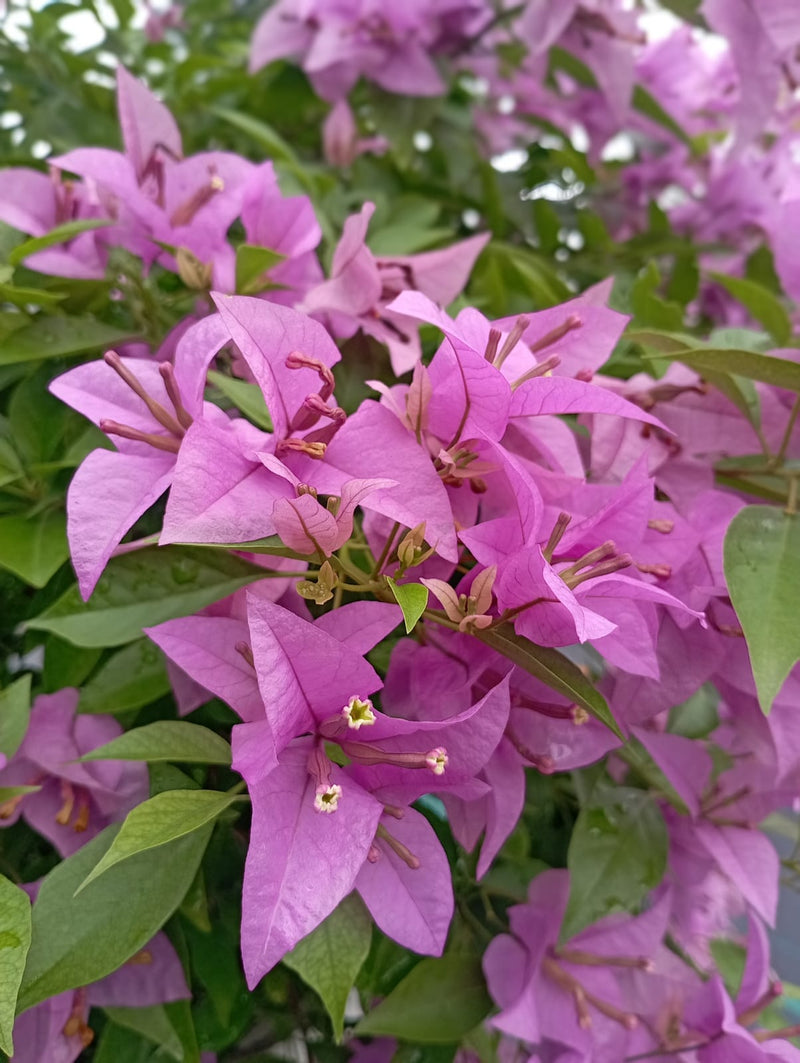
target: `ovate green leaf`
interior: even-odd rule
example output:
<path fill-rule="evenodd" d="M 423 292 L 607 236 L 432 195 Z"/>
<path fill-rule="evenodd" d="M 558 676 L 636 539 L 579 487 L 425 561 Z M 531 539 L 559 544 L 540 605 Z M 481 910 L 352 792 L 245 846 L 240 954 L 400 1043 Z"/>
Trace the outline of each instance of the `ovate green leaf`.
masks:
<path fill-rule="evenodd" d="M 310 934 L 299 942 L 292 951 L 285 956 L 283 962 L 293 969 L 321 998 L 330 1016 L 337 1042 L 342 1037 L 345 1006 L 349 992 L 369 951 L 371 939 L 372 921 L 363 904 L 356 894 L 351 894 Z"/>
<path fill-rule="evenodd" d="M 213 731 L 205 727 L 184 721 L 160 720 L 128 731 L 108 743 L 93 750 L 82 757 L 82 761 L 118 759 L 125 760 L 163 761 L 220 764 L 227 765 L 231 764 L 231 749 L 229 744 Z"/>
<path fill-rule="evenodd" d="M 27 730 L 31 703 L 31 675 L 27 673 L 0 692 L 0 752 L 11 758 L 21 744 Z"/>
<path fill-rule="evenodd" d="M 72 221 L 58 226 L 45 235 L 29 239 L 15 247 L 8 255 L 7 262 L 14 267 L 31 255 L 55 245 L 67 242 L 84 232 L 107 227 L 116 223 L 111 219 L 101 218 L 86 218 Z"/>
<path fill-rule="evenodd" d="M 66 518 L 62 512 L 43 514 L 37 517 L 9 516 L 0 518 L 0 567 L 7 569 L 32 586 L 42 588 L 70 555 L 66 535 Z"/>
<path fill-rule="evenodd" d="M 8 365 L 23 362 L 31 362 L 73 355 L 99 349 L 106 349 L 136 337 L 136 332 L 121 330 L 91 317 L 67 317 L 39 316 L 31 324 L 16 330 L 0 343 L 0 365 Z"/>
<path fill-rule="evenodd" d="M 797 604 L 800 599 L 800 515 L 787 515 L 776 507 L 747 506 L 739 512 L 729 526 L 724 543 L 724 569 L 732 603 L 744 631 L 761 708 L 767 713 L 792 667 L 800 657 L 800 626 L 797 621 Z"/>
<path fill-rule="evenodd" d="M 161 793 L 138 805 L 129 813 L 109 848 L 76 890 L 76 895 L 81 893 L 93 882 L 118 864 L 148 850 L 159 848 L 204 828 L 235 802 L 244 800 L 242 795 L 220 793 L 215 791 L 178 789 Z"/>
<path fill-rule="evenodd" d="M 476 637 L 554 690 L 568 697 L 602 722 L 616 735 L 622 739 L 623 735 L 611 712 L 605 699 L 592 683 L 574 663 L 557 650 L 536 645 L 525 638 L 516 634 L 510 624 L 504 624 L 497 627 L 476 631 Z"/>
<path fill-rule="evenodd" d="M 0 874 L 0 1049 L 11 1057 L 14 1053 L 12 1033 L 18 993 L 31 940 L 31 905 L 26 893 Z"/>
<path fill-rule="evenodd" d="M 778 298 L 764 286 L 752 280 L 711 272 L 709 276 L 747 309 L 754 319 L 759 321 L 781 346 L 788 344 L 792 336 L 792 324 L 788 312 Z"/>
<path fill-rule="evenodd" d="M 354 1030 L 358 1036 L 388 1036 L 426 1044 L 449 1044 L 455 1042 L 481 1022 L 491 1009 L 479 958 L 453 953 L 438 959 L 423 959 L 381 1003 L 364 1017 Z"/>
<path fill-rule="evenodd" d="M 248 419 L 258 427 L 271 432 L 273 427 L 271 418 L 262 393 L 258 385 L 242 380 L 228 376 L 212 369 L 207 375 L 208 381 L 221 391 Z"/>
<path fill-rule="evenodd" d="M 178 907 L 197 871 L 211 831 L 211 825 L 171 842 L 168 848 L 150 849 L 132 856 L 75 896 L 76 890 L 108 850 L 121 827 L 114 824 L 54 868 L 43 880 L 33 911 L 32 940 L 20 994 L 20 1010 L 66 990 L 87 985 L 111 973 L 142 949 Z"/>
<path fill-rule="evenodd" d="M 386 577 L 388 583 L 394 597 L 402 611 L 405 624 L 406 632 L 410 633 L 423 614 L 427 606 L 428 598 L 428 590 L 422 584 L 410 583 L 399 585 L 390 577 Z"/>
<path fill-rule="evenodd" d="M 150 547 L 112 559 L 89 602 L 84 603 L 76 586 L 71 588 L 42 614 L 28 622 L 28 627 L 52 632 L 79 646 L 90 647 L 123 645 L 141 636 L 142 629 L 173 618 L 190 614 L 230 594 L 262 576 L 262 570 L 221 551 L 207 551 L 189 547 Z"/>
<path fill-rule="evenodd" d="M 140 639 L 113 654 L 81 690 L 78 712 L 117 714 L 139 708 L 167 693 L 170 687 L 163 654 L 149 639 Z"/>
<path fill-rule="evenodd" d="M 592 799 L 579 813 L 570 842 L 567 861 L 570 874 L 570 895 L 561 931 L 561 939 L 566 940 L 599 919 L 615 911 L 633 911 L 650 891 L 659 884 L 666 870 L 668 835 L 662 815 L 654 798 L 645 791 L 623 787 L 594 790 Z"/>

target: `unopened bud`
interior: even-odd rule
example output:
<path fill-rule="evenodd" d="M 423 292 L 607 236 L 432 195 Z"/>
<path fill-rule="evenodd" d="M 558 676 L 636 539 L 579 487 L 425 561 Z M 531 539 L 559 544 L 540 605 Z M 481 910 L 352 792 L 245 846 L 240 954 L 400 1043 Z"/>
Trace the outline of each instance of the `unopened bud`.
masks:
<path fill-rule="evenodd" d="M 338 577 L 327 559 L 319 569 L 316 580 L 301 580 L 296 585 L 297 593 L 307 600 L 314 601 L 318 604 L 324 604 L 333 597 L 333 593 L 338 581 Z"/>
<path fill-rule="evenodd" d="M 426 522 L 421 522 L 407 533 L 401 540 L 397 548 L 397 557 L 403 569 L 416 566 L 429 557 L 433 550 L 423 550 L 426 527 Z"/>
<path fill-rule="evenodd" d="M 312 441 L 311 442 L 298 438 L 290 437 L 278 442 L 276 449 L 279 452 L 288 450 L 305 454 L 310 457 L 317 460 L 324 458 L 327 446 L 324 442 Z"/>
<path fill-rule="evenodd" d="M 212 262 L 204 263 L 187 248 L 183 247 L 178 247 L 175 252 L 175 258 L 180 278 L 188 288 L 196 290 L 206 291 L 210 289 L 213 273 L 213 266 Z"/>

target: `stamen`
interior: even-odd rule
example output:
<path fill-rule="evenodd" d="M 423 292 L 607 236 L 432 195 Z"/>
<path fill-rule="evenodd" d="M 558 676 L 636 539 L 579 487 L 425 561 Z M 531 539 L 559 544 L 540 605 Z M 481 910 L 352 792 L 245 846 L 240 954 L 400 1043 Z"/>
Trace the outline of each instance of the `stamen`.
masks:
<path fill-rule="evenodd" d="M 393 818 L 399 820 L 403 819 L 405 815 L 405 810 L 401 807 L 389 804 L 384 804 L 384 812 Z"/>
<path fill-rule="evenodd" d="M 377 863 L 381 856 L 381 852 L 374 844 L 371 844 L 367 854 L 367 861 L 373 864 Z"/>
<path fill-rule="evenodd" d="M 153 962 L 153 955 L 148 949 L 144 948 L 132 956 L 127 962 L 128 965 L 141 966 L 151 965 Z"/>
<path fill-rule="evenodd" d="M 178 420 L 183 429 L 188 429 L 193 423 L 193 418 L 183 405 L 179 387 L 173 365 L 167 361 L 159 365 L 159 372 L 164 382 L 165 388 L 175 411 Z"/>
<path fill-rule="evenodd" d="M 649 973 L 653 973 L 655 966 L 650 959 L 643 957 L 607 957 L 594 954 L 583 950 L 566 948 L 557 950 L 557 957 L 564 962 L 586 966 L 603 967 L 608 966 L 639 969 Z"/>
<path fill-rule="evenodd" d="M 499 370 L 508 356 L 513 350 L 524 334 L 530 322 L 529 318 L 524 316 L 520 316 L 515 323 L 507 335 L 505 340 L 494 360 L 494 365 Z"/>
<path fill-rule="evenodd" d="M 505 735 L 523 758 L 535 767 L 541 773 L 546 775 L 551 774 L 555 771 L 556 764 L 553 758 L 547 754 L 538 754 L 532 751 L 519 737 L 511 727 L 506 727 Z"/>
<path fill-rule="evenodd" d="M 590 570 L 578 573 L 563 581 L 573 590 L 582 583 L 602 576 L 611 574 L 631 566 L 634 560 L 629 555 L 624 554 L 600 563 Z"/>
<path fill-rule="evenodd" d="M 337 428 L 346 420 L 345 410 L 338 406 L 329 407 L 321 394 L 313 393 L 308 395 L 292 420 L 289 429 L 294 432 L 306 431 L 317 423 L 321 416 L 330 418 Z"/>
<path fill-rule="evenodd" d="M 638 570 L 646 574 L 652 574 L 661 579 L 669 579 L 672 574 L 672 566 L 664 563 L 649 564 L 636 562 L 635 566 Z"/>
<path fill-rule="evenodd" d="M 550 563 L 556 548 L 563 537 L 572 518 L 570 514 L 562 511 L 557 518 L 547 542 L 542 552 L 546 560 Z"/>
<path fill-rule="evenodd" d="M 775 1030 L 769 1030 L 751 1031 L 752 1035 L 757 1042 L 762 1043 L 772 1040 L 786 1040 L 800 1036 L 800 1024 L 795 1025 Z"/>
<path fill-rule="evenodd" d="M 579 1025 L 586 1030 L 591 1027 L 591 1016 L 588 1009 L 589 1003 L 602 1014 L 621 1025 L 627 1030 L 631 1031 L 637 1028 L 639 1021 L 636 1015 L 622 1010 L 597 997 L 583 986 L 577 979 L 550 956 L 544 955 L 542 962 L 542 970 L 555 983 L 570 994 L 575 1002 Z"/>
<path fill-rule="evenodd" d="M 316 488 L 307 484 L 298 484 L 296 488 L 296 494 L 298 498 L 304 495 L 308 494 L 316 500 L 318 497 L 318 492 Z"/>
<path fill-rule="evenodd" d="M 747 1026 L 754 1022 L 764 1010 L 772 1004 L 777 998 L 783 994 L 783 987 L 781 982 L 777 980 L 770 983 L 769 987 L 761 997 L 749 1008 L 737 1016 L 737 1022 L 742 1026 Z"/>
<path fill-rule="evenodd" d="M 122 361 L 119 355 L 114 351 L 107 351 L 104 356 L 104 360 L 145 404 L 152 415 L 161 425 L 174 435 L 180 438 L 184 435 L 184 429 L 165 407 L 149 394 L 135 375 Z"/>
<path fill-rule="evenodd" d="M 587 714 L 585 710 L 574 704 L 568 705 L 563 705 L 535 700 L 522 697 L 515 697 L 512 703 L 512 707 L 525 709 L 533 711 L 552 719 L 568 720 L 575 723 L 584 722 L 580 714 Z"/>
<path fill-rule="evenodd" d="M 570 314 L 560 326 L 558 326 L 530 346 L 531 353 L 536 353 L 550 346 L 554 343 L 561 339 L 571 331 L 582 326 L 582 320 L 577 314 Z"/>
<path fill-rule="evenodd" d="M 322 382 L 323 386 L 319 392 L 321 399 L 326 400 L 332 395 L 334 388 L 334 377 L 329 367 L 319 360 L 298 351 L 293 351 L 287 356 L 285 364 L 289 369 L 298 369 L 307 368 L 316 371 Z"/>
<path fill-rule="evenodd" d="M 377 829 L 375 837 L 385 841 L 390 847 L 406 864 L 412 870 L 420 869 L 421 863 L 418 857 L 414 854 L 401 842 L 388 832 L 384 826 L 379 823 Z"/>
<path fill-rule="evenodd" d="M 224 181 L 218 175 L 213 175 L 208 184 L 200 188 L 194 193 L 184 203 L 177 207 L 169 219 L 170 225 L 177 228 L 190 224 L 200 209 L 204 206 L 219 192 L 225 189 Z"/>
<path fill-rule="evenodd" d="M 319 394 L 313 393 L 306 397 L 303 404 L 306 409 L 313 411 L 322 416 L 327 417 L 338 424 L 342 424 L 346 419 L 346 413 L 340 406 L 328 406 Z"/>
<path fill-rule="evenodd" d="M 0 804 L 0 820 L 6 820 L 12 817 L 23 800 L 25 794 L 20 794 L 8 800 L 2 804 Z"/>
<path fill-rule="evenodd" d="M 61 786 L 61 792 L 63 803 L 61 807 L 56 815 L 55 820 L 59 825 L 67 826 L 72 816 L 75 802 L 75 793 L 71 784 L 66 781 L 62 781 Z"/>
<path fill-rule="evenodd" d="M 358 730 L 363 726 L 369 726 L 375 723 L 376 719 L 372 703 L 369 698 L 363 700 L 354 695 L 342 709 L 341 713 L 350 729 Z"/>
<path fill-rule="evenodd" d="M 87 994 L 85 989 L 80 989 L 75 992 L 73 1000 L 73 1006 L 69 1016 L 62 1030 L 64 1037 L 79 1037 L 83 1048 L 88 1047 L 94 1039 L 94 1033 L 87 1024 L 84 1016 L 88 1014 Z"/>
<path fill-rule="evenodd" d="M 307 441 L 299 438 L 289 437 L 289 438 L 279 441 L 276 448 L 278 452 L 289 450 L 306 454 L 313 459 L 320 460 L 324 457 L 327 447 L 327 443 L 316 441 Z"/>
<path fill-rule="evenodd" d="M 512 383 L 511 388 L 515 390 L 528 380 L 545 376 L 560 365 L 561 361 L 560 356 L 554 354 L 549 357 L 523 374 Z"/>
<path fill-rule="evenodd" d="M 250 646 L 246 642 L 240 641 L 235 644 L 235 651 L 255 670 L 254 658 L 252 650 Z"/>
<path fill-rule="evenodd" d="M 77 833 L 83 833 L 88 829 L 90 822 L 90 808 L 88 798 L 84 793 L 79 797 L 78 804 L 78 813 L 73 824 L 73 830 Z"/>
<path fill-rule="evenodd" d="M 485 358 L 489 363 L 493 363 L 497 355 L 498 345 L 502 335 L 501 331 L 493 327 L 490 330 L 484 354 Z"/>
<path fill-rule="evenodd" d="M 542 961 L 542 970 L 553 982 L 572 996 L 575 1006 L 577 1020 L 580 1027 L 585 1030 L 591 1029 L 592 1023 L 591 1015 L 588 1009 L 586 993 L 580 983 L 549 956 L 545 955 Z"/>
<path fill-rule="evenodd" d="M 145 433 L 126 425 L 107 419 L 101 419 L 98 426 L 106 435 L 114 435 L 136 441 L 145 443 L 157 449 L 177 454 L 180 448 L 180 440 L 172 436 L 163 436 L 153 433 Z"/>
<path fill-rule="evenodd" d="M 562 578 L 577 572 L 584 568 L 590 567 L 616 553 L 617 548 L 615 542 L 608 540 L 600 546 L 590 551 L 572 564 L 569 568 L 563 570 L 559 573 Z"/>
<path fill-rule="evenodd" d="M 667 519 L 654 519 L 648 521 L 647 524 L 648 528 L 662 534 L 668 534 L 674 530 L 674 521 Z"/>

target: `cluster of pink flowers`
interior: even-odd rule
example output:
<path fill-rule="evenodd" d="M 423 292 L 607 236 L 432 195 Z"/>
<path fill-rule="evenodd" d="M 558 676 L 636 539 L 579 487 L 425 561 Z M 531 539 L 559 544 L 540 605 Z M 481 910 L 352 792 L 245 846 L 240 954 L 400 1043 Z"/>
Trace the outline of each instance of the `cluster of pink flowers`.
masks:
<path fill-rule="evenodd" d="M 159 544 L 225 544 L 263 564 L 266 578 L 193 616 L 167 621 L 146 632 L 173 664 L 178 705 L 187 712 L 210 694 L 223 699 L 241 718 L 232 731 L 233 765 L 246 781 L 253 816 L 242 898 L 242 957 L 251 988 L 355 889 L 384 933 L 418 954 L 442 954 L 454 908 L 451 868 L 434 828 L 413 803 L 431 793 L 440 799 L 457 840 L 485 876 L 523 813 L 527 772 L 568 772 L 606 758 L 612 778 L 625 779 L 624 745 L 637 739 L 667 782 L 658 799 L 669 840 L 669 869 L 638 915 L 612 915 L 560 942 L 570 883 L 565 869 L 542 872 L 483 958 L 503 1046 L 547 1063 L 612 1063 L 660 1052 L 688 1062 L 800 1060 L 786 1033 L 761 1030 L 760 1015 L 782 992 L 770 969 L 766 930 L 776 919 L 779 859 L 758 823 L 796 800 L 800 778 L 796 715 L 800 670 L 795 667 L 766 718 L 760 710 L 747 650 L 724 578 L 721 542 L 744 497 L 715 485 L 714 463 L 761 449 L 800 459 L 800 434 L 783 391 L 760 383 L 761 438 L 733 403 L 685 367 L 623 381 L 601 374 L 626 326 L 604 283 L 557 307 L 497 321 L 468 306 L 453 319 L 443 310 L 462 290 L 486 237 L 420 255 L 381 259 L 366 246 L 370 204 L 348 219 L 326 278 L 314 253 L 321 234 L 308 199 L 282 197 L 271 169 L 219 151 L 186 158 L 171 114 L 122 70 L 118 100 L 126 153 L 83 148 L 52 161 L 52 176 L 7 170 L 0 194 L 0 217 L 36 237 L 67 221 L 98 219 L 108 223 L 32 255 L 29 266 L 74 278 L 104 276 L 110 248 L 122 246 L 211 293 L 154 356 L 139 346 L 70 368 L 51 384 L 52 393 L 96 424 L 115 445 L 88 454 L 68 493 L 68 538 L 81 593 L 88 598 L 136 521 L 166 494 Z M 444 2 L 398 6 L 281 0 L 258 30 L 254 63 L 296 56 L 328 99 L 342 99 L 360 73 L 395 91 L 442 91 L 429 55 L 461 52 L 492 16 L 485 3 Z M 0 808 L 3 825 L 21 815 L 65 856 L 147 796 L 142 766 L 73 763 L 119 733 L 113 719 L 75 715 L 74 692 L 39 698 L 23 745 L 0 771 L 0 786 L 33 786 Z M 139 959 L 96 985 L 50 1000 L 22 1016 L 17 1061 L 74 1060 L 86 1043 L 91 1003 L 154 1004 L 188 995 L 176 956 L 159 936 Z M 518 78 L 542 91 L 536 64 L 561 39 L 592 68 L 614 116 L 628 114 L 639 35 L 631 13 L 599 2 L 528 5 L 517 28 L 538 42 Z M 337 343 L 360 329 L 386 346 L 397 380 L 347 412 L 336 400 Z M 207 372 L 214 366 L 258 386 L 271 416 L 270 432 L 206 399 Z M 236 253 L 228 231 L 239 218 L 247 243 L 282 256 L 249 294 L 236 294 Z M 699 741 L 670 730 L 670 712 L 706 684 L 720 692 L 714 722 Z M 746 970 L 734 999 L 714 969 L 709 944 L 720 935 L 737 936 L 745 918 Z M 403 622 L 403 589 L 412 584 L 429 594 L 408 635 L 397 638 L 383 679 L 366 656 Z M 710 181 L 745 173 L 755 134 L 734 97 L 737 140 Z M 642 190 L 692 171 L 693 160 L 677 146 L 656 178 L 639 171 Z M 574 686 L 546 683 L 548 652 L 568 646 Z M 687 33 L 671 42 L 678 68 L 697 45 Z M 422 359 L 420 325 L 439 330 L 432 359 Z M 705 3 L 711 25 L 732 17 L 733 3 Z M 582 691 L 595 678 L 611 718 Z M 727 67 L 709 62 L 708 81 L 718 87 Z M 788 62 L 774 44 L 764 64 Z M 727 28 L 736 61 L 738 23 Z M 530 646 L 541 670 L 525 667 Z"/>
<path fill-rule="evenodd" d="M 541 130 L 560 130 L 565 140 L 581 131 L 590 161 L 602 165 L 605 147 L 623 135 L 628 157 L 610 184 L 621 190 L 600 207 L 615 236 L 624 238 L 647 227 L 649 203 L 661 202 L 676 230 L 711 248 L 700 257 L 706 269 L 742 274 L 748 255 L 765 241 L 773 250 L 780 280 L 791 298 L 800 297 L 800 261 L 792 235 L 800 207 L 795 169 L 799 151 L 797 87 L 800 82 L 800 7 L 790 0 L 704 0 L 691 24 L 676 19 L 666 35 L 650 36 L 648 19 L 624 0 L 531 0 L 521 5 L 505 4 L 497 11 L 477 0 L 406 4 L 394 15 L 369 2 L 283 0 L 269 8 L 253 35 L 250 69 L 256 70 L 280 58 L 301 64 L 319 95 L 334 104 L 325 129 L 329 160 L 347 165 L 359 151 L 386 149 L 379 136 L 360 140 L 347 97 L 360 77 L 390 92 L 413 96 L 444 96 L 452 82 L 465 78 L 475 98 L 474 117 L 488 153 L 528 146 Z M 747 321 L 744 311 L 709 279 L 704 279 L 698 307 L 722 323 Z M 552 48 L 569 56 L 569 63 L 552 65 Z M 660 115 L 636 97 L 643 89 Z"/>

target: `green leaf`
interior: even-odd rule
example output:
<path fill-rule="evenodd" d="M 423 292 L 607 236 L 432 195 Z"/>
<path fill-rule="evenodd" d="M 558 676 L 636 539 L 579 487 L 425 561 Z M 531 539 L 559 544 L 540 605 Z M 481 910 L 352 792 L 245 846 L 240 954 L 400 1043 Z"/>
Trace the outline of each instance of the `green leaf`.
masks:
<path fill-rule="evenodd" d="M 229 744 L 213 731 L 205 727 L 184 721 L 160 720 L 125 732 L 110 742 L 91 751 L 80 758 L 81 762 L 110 759 L 204 763 L 229 765 L 231 761 L 231 749 Z"/>
<path fill-rule="evenodd" d="M 792 335 L 792 324 L 789 314 L 779 299 L 765 287 L 755 281 L 738 277 L 733 277 L 710 271 L 709 276 L 747 309 L 753 318 L 759 321 L 774 338 L 780 346 L 785 346 L 790 342 Z"/>
<path fill-rule="evenodd" d="M 28 627 L 52 632 L 78 646 L 89 647 L 122 645 L 140 637 L 143 628 L 159 624 L 169 619 L 191 614 L 262 577 L 263 571 L 230 554 L 187 547 L 168 546 L 141 549 L 111 560 L 88 604 L 83 602 L 77 586 L 71 588 L 41 615 L 27 622 Z"/>
<path fill-rule="evenodd" d="M 725 395 L 740 411 L 750 423 L 757 427 L 761 426 L 761 408 L 759 396 L 752 381 L 744 377 L 733 374 L 719 373 L 707 370 L 704 374 L 705 379 Z"/>
<path fill-rule="evenodd" d="M 516 634 L 509 623 L 475 632 L 476 637 L 554 690 L 564 695 L 602 722 L 620 739 L 624 737 L 610 710 L 604 697 L 576 665 L 557 650 L 536 645 L 525 638 Z"/>
<path fill-rule="evenodd" d="M 372 929 L 372 921 L 363 903 L 355 894 L 351 894 L 310 934 L 303 938 L 282 961 L 295 971 L 320 996 L 330 1016 L 337 1042 L 341 1040 L 346 1000 L 369 951 Z"/>
<path fill-rule="evenodd" d="M 37 517 L 9 516 L 0 518 L 0 567 L 7 569 L 32 586 L 42 588 L 70 555 L 66 535 L 66 518 L 63 512 L 50 512 Z"/>
<path fill-rule="evenodd" d="M 31 676 L 28 672 L 0 692 L 0 752 L 11 758 L 21 744 L 27 730 L 31 703 Z"/>
<path fill-rule="evenodd" d="M 114 219 L 94 218 L 74 220 L 58 226 L 45 235 L 29 239 L 14 248 L 7 256 L 8 263 L 13 266 L 20 264 L 23 260 L 33 254 L 58 244 L 67 242 L 84 232 L 107 227 L 115 224 Z"/>
<path fill-rule="evenodd" d="M 21 362 L 32 362 L 78 354 L 102 348 L 109 348 L 136 337 L 136 332 L 120 330 L 88 316 L 53 317 L 49 316 L 39 316 L 31 324 L 16 330 L 9 336 L 5 337 L 0 345 L 0 365 L 9 365 Z"/>
<path fill-rule="evenodd" d="M 758 505 L 745 507 L 734 518 L 727 531 L 724 544 L 724 571 L 732 603 L 744 631 L 761 709 L 767 713 L 792 667 L 800 657 L 800 627 L 797 622 L 797 604 L 800 599 L 800 517 L 771 507 Z"/>
<path fill-rule="evenodd" d="M 123 1029 L 132 1031 L 159 1046 L 165 1052 L 179 1063 L 183 1063 L 183 1052 L 181 1042 L 170 1020 L 164 1005 L 155 1005 L 147 1007 L 105 1007 L 103 1010 L 112 1022 Z"/>
<path fill-rule="evenodd" d="M 0 805 L 19 796 L 39 791 L 41 787 L 37 785 L 18 785 L 20 786 L 0 787 Z"/>
<path fill-rule="evenodd" d="M 667 361 L 680 361 L 702 375 L 707 372 L 735 374 L 739 376 L 796 392 L 800 392 L 800 363 L 748 350 L 721 348 L 696 347 L 691 349 L 672 351 L 657 355 Z"/>
<path fill-rule="evenodd" d="M 355 1028 L 356 1036 L 388 1036 L 428 1044 L 447 1044 L 455 1042 L 479 1024 L 491 1009 L 491 1001 L 487 993 L 479 959 L 468 955 L 453 954 L 437 959 L 423 959 L 380 1004 L 366 1015 Z"/>
<path fill-rule="evenodd" d="M 679 140 L 691 147 L 692 143 L 688 135 L 674 118 L 661 105 L 653 95 L 640 85 L 636 85 L 633 90 L 632 101 L 633 108 L 670 132 Z"/>
<path fill-rule="evenodd" d="M 387 581 L 394 597 L 402 611 L 405 624 L 406 632 L 410 633 L 425 611 L 428 601 L 428 590 L 420 583 L 409 583 L 398 585 L 392 578 L 387 576 Z"/>
<path fill-rule="evenodd" d="M 171 842 L 167 849 L 148 850 L 134 855 L 75 896 L 76 890 L 108 850 L 121 827 L 115 823 L 59 864 L 43 880 L 33 911 L 32 940 L 20 994 L 20 1011 L 51 996 L 92 983 L 117 969 L 145 946 L 177 908 L 195 876 L 208 841 L 211 825 Z"/>
<path fill-rule="evenodd" d="M 264 148 L 269 156 L 274 159 L 279 159 L 291 164 L 299 170 L 301 169 L 299 159 L 291 146 L 274 128 L 263 121 L 245 113 L 221 107 L 212 107 L 211 112 L 220 118 L 241 130 Z"/>
<path fill-rule="evenodd" d="M 658 294 L 661 278 L 658 266 L 651 260 L 635 280 L 630 293 L 631 304 L 637 323 L 663 330 L 680 330 L 683 326 L 684 312 L 680 304 L 666 300 Z"/>
<path fill-rule="evenodd" d="M 28 896 L 8 879 L 0 874 L 0 1050 L 12 1057 L 14 1053 L 12 1034 L 18 993 L 31 940 L 31 906 Z"/>
<path fill-rule="evenodd" d="M 212 370 L 207 373 L 208 381 L 217 388 L 252 422 L 258 427 L 270 433 L 273 429 L 272 421 L 261 390 L 257 385 L 231 377 L 217 371 Z"/>
<path fill-rule="evenodd" d="M 120 1026 L 114 1022 L 109 1022 L 104 1026 L 92 1059 L 93 1063 L 163 1063 L 163 1057 L 154 1050 L 152 1042 L 132 1030 L 129 1026 Z"/>
<path fill-rule="evenodd" d="M 570 874 L 570 893 L 560 938 L 563 942 L 599 919 L 613 912 L 634 910 L 649 892 L 659 884 L 666 870 L 668 837 L 663 817 L 654 798 L 645 791 L 623 787 L 611 787 L 593 790 L 591 803 L 585 806 L 578 815 L 570 841 L 567 861 Z"/>
<path fill-rule="evenodd" d="M 264 273 L 285 260 L 286 256 L 269 248 L 247 244 L 243 244 L 238 247 L 236 252 L 235 275 L 236 292 L 240 294 L 254 294 L 262 289 L 264 278 Z"/>
<path fill-rule="evenodd" d="M 245 800 L 244 795 L 220 793 L 215 791 L 178 789 L 161 793 L 139 804 L 129 813 L 107 851 L 75 891 L 77 897 L 93 882 L 117 865 L 141 853 L 158 848 L 197 832 L 211 823 L 235 802 Z"/>
<path fill-rule="evenodd" d="M 82 713 L 106 713 L 114 715 L 142 707 L 169 692 L 170 686 L 163 655 L 150 639 L 141 639 L 128 645 L 111 656 L 81 690 L 78 711 Z"/>
<path fill-rule="evenodd" d="M 204 550 L 211 550 L 228 552 L 232 550 L 265 555 L 287 557 L 307 561 L 309 555 L 303 555 L 289 549 L 283 544 L 278 535 L 274 535 L 263 538 L 239 543 L 205 543 L 193 545 Z M 175 544 L 183 546 L 188 546 L 193 544 Z M 260 569 L 262 576 L 266 570 Z"/>

